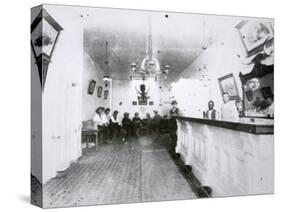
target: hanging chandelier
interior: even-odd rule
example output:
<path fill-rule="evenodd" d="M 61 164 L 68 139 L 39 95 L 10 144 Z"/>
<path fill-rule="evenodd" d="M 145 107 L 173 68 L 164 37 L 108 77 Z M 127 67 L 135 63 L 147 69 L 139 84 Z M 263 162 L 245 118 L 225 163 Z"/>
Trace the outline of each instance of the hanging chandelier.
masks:
<path fill-rule="evenodd" d="M 170 70 L 170 66 L 166 64 L 167 65 L 163 65 L 163 67 L 161 70 L 160 64 L 157 58 L 157 56 L 153 51 L 152 27 L 151 22 L 151 17 L 149 17 L 148 24 L 148 33 L 147 37 L 146 54 L 139 67 L 136 62 L 132 62 L 129 67 L 130 71 L 130 78 L 133 79 L 141 79 L 143 80 L 147 78 L 155 78 L 156 81 L 160 76 L 161 75 L 166 75 L 168 74 Z"/>

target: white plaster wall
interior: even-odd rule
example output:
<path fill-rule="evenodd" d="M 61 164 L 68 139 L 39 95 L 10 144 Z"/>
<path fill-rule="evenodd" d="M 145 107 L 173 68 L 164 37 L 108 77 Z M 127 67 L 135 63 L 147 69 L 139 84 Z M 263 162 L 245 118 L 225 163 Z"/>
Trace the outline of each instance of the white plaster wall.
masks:
<path fill-rule="evenodd" d="M 82 104 L 82 84 L 83 62 L 83 24 L 79 15 L 80 11 L 76 8 L 72 7 L 64 7 L 60 6 L 44 5 L 44 7 L 47 11 L 64 29 L 61 33 L 54 51 L 49 68 L 42 99 L 43 103 L 42 113 L 43 119 L 43 184 L 51 178 L 56 176 L 57 171 L 62 171 L 69 167 L 70 163 L 81 156 L 81 136 L 80 132 L 81 126 Z"/>
<path fill-rule="evenodd" d="M 31 174 L 35 176 L 41 183 L 42 181 L 42 96 L 40 80 L 37 67 L 32 50 L 31 51 Z M 42 8 L 40 5 L 39 7 L 33 8 L 31 11 L 31 23 Z"/>
<path fill-rule="evenodd" d="M 110 84 L 107 88 L 105 88 L 105 84 L 103 80 L 104 75 L 104 71 L 97 65 L 95 61 L 93 61 L 89 55 L 84 51 L 83 68 L 83 101 L 82 116 L 82 120 L 85 121 L 90 119 L 94 116 L 96 108 L 100 106 L 107 107 L 111 108 L 110 101 L 111 95 L 112 93 Z M 96 81 L 96 86 L 93 94 L 91 95 L 88 94 L 88 89 L 89 83 L 92 79 Z M 102 86 L 103 88 L 102 97 L 99 98 L 97 95 L 98 86 Z M 104 91 L 105 89 L 109 90 L 109 95 L 107 100 L 104 99 Z"/>

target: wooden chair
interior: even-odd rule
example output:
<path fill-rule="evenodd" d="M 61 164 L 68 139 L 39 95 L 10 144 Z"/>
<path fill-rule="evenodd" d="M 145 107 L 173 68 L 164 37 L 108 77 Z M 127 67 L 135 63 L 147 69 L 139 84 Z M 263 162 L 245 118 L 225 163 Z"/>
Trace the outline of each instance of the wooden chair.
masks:
<path fill-rule="evenodd" d="M 99 135 L 101 137 L 101 141 L 103 140 L 103 136 L 100 130 L 94 129 L 94 124 L 92 120 L 90 120 L 82 122 L 82 142 L 84 142 L 85 141 L 87 145 L 86 147 L 89 148 L 89 141 L 90 143 L 93 139 L 94 136 L 94 141 L 96 150 L 98 150 L 99 139 Z"/>

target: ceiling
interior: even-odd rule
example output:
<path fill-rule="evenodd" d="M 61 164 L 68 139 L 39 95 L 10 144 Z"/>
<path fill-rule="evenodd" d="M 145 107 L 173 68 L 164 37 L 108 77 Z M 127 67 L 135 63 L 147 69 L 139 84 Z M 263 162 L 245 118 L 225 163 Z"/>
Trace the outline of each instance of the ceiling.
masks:
<path fill-rule="evenodd" d="M 139 65 L 145 56 L 146 51 L 149 17 L 151 18 L 153 51 L 162 66 L 167 64 L 170 65 L 171 69 L 168 75 L 168 81 L 175 81 L 180 74 L 184 70 L 199 56 L 202 51 L 202 47 L 206 42 L 209 44 L 216 40 L 220 33 L 225 30 L 226 25 L 233 28 L 233 17 L 223 16 L 207 16 L 191 14 L 142 11 L 129 10 L 107 9 L 93 8 L 89 12 L 87 19 L 84 24 L 84 49 L 89 55 L 102 69 L 106 69 L 105 60 L 106 62 L 106 42 L 108 42 L 109 68 L 111 74 L 114 79 L 129 79 L 129 67 L 132 62 L 137 62 Z M 234 22 L 238 23 L 237 18 Z"/>

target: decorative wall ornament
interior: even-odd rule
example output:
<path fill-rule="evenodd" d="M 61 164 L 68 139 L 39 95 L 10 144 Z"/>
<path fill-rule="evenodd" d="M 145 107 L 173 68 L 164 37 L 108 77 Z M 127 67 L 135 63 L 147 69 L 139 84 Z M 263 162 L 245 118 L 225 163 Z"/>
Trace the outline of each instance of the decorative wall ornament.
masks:
<path fill-rule="evenodd" d="M 149 93 L 150 89 L 146 90 L 146 88 L 145 84 L 141 84 L 140 86 L 140 90 L 139 92 L 136 87 L 136 91 L 141 95 L 139 96 L 138 97 L 138 101 L 139 105 L 147 105 L 147 101 L 150 97 L 148 95 L 148 91 Z"/>
<path fill-rule="evenodd" d="M 95 80 L 91 80 L 88 87 L 88 94 L 92 95 L 94 92 L 95 87 L 96 85 L 96 81 Z"/>
<path fill-rule="evenodd" d="M 230 100 L 236 100 L 240 99 L 236 82 L 233 74 L 231 73 L 218 79 L 218 81 L 222 95 L 225 93 L 228 93 L 230 98 Z"/>
<path fill-rule="evenodd" d="M 44 87 L 47 75 L 48 70 L 48 66 L 51 61 L 51 58 L 57 41 L 61 30 L 64 29 L 49 15 L 45 9 L 42 9 L 31 25 L 31 44 L 35 59 L 38 69 L 42 90 L 44 90 Z"/>
<path fill-rule="evenodd" d="M 269 66 L 261 64 L 260 62 L 256 62 L 251 72 L 250 72 L 246 74 L 242 74 L 240 71 L 239 75 L 241 82 L 243 85 L 249 80 L 255 78 L 260 78 L 268 74 L 269 74 L 273 73 L 274 69 L 274 65 L 269 65 Z"/>

